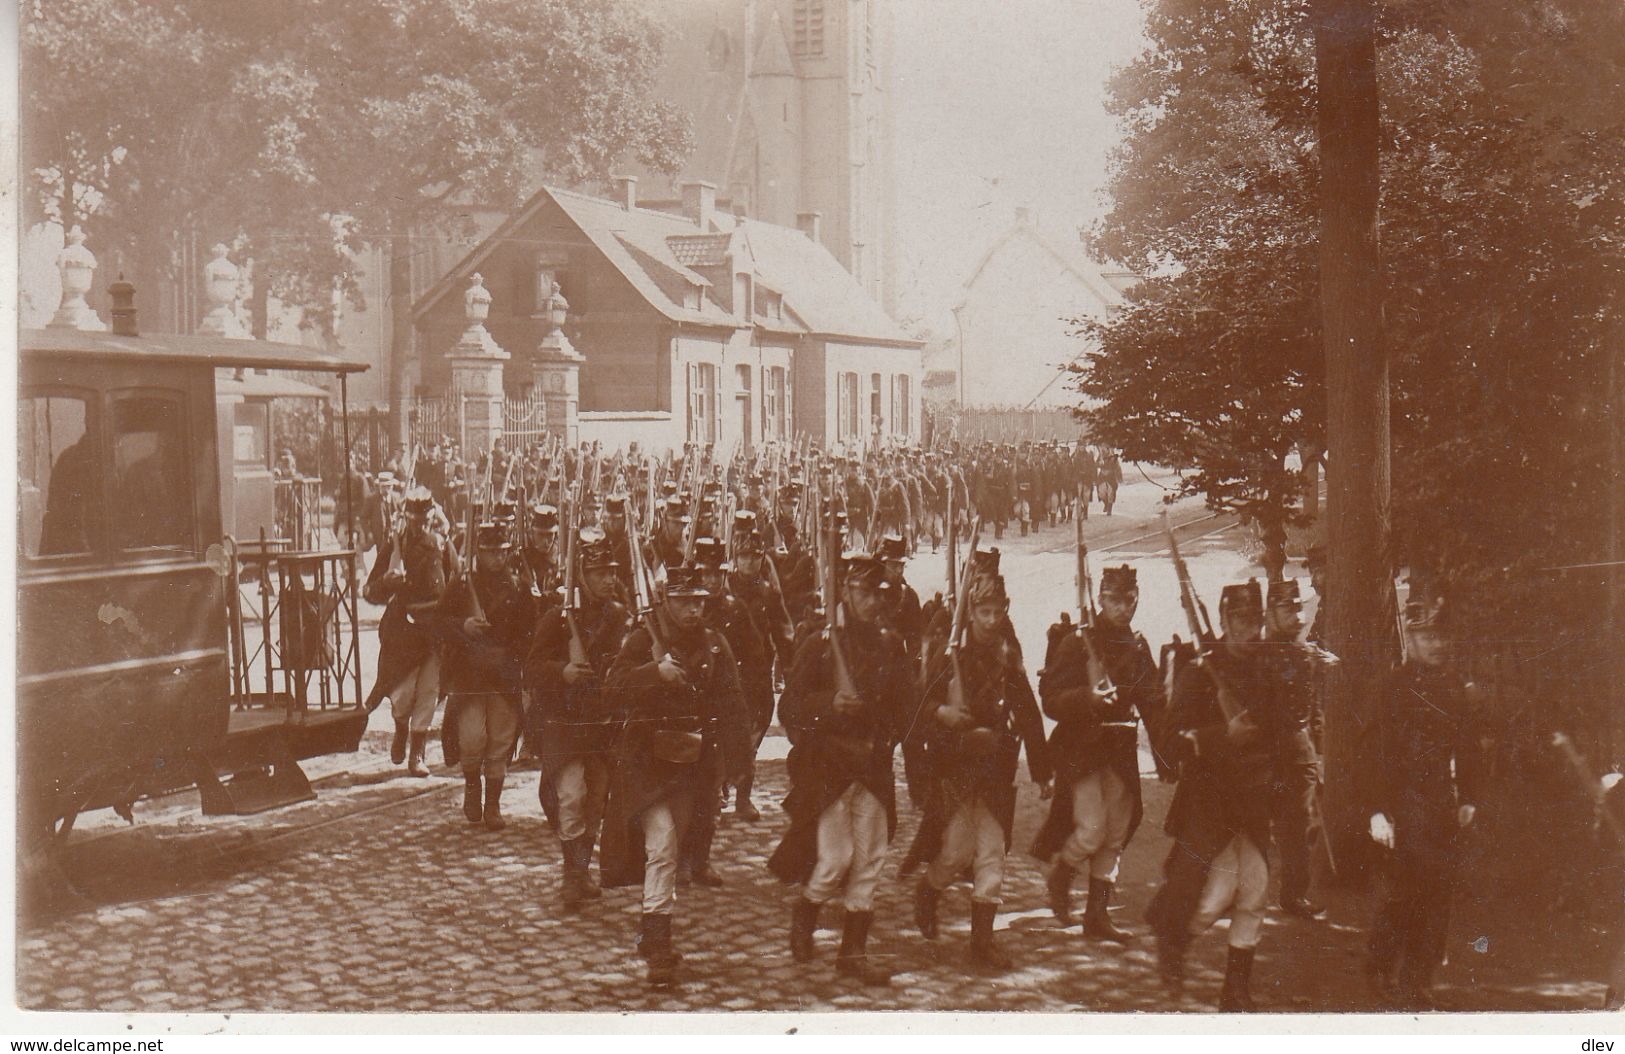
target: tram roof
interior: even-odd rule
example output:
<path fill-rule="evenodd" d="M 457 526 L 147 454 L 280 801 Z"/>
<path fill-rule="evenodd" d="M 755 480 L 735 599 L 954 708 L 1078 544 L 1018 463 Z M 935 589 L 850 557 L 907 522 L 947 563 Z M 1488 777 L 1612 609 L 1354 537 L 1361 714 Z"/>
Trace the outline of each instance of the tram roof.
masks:
<path fill-rule="evenodd" d="M 128 362 L 191 363 L 220 367 L 303 370 L 345 374 L 367 371 L 369 364 L 333 356 L 325 351 L 296 344 L 205 335 L 152 333 L 130 336 L 68 328 L 22 329 L 18 348 L 23 356 L 49 356 L 91 359 L 111 359 Z"/>

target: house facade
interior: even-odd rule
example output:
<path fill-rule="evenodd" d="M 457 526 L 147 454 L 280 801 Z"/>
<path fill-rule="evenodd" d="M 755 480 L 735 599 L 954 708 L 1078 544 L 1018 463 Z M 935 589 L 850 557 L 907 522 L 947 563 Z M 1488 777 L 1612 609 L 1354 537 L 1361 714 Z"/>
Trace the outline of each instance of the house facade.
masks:
<path fill-rule="evenodd" d="M 491 300 L 483 326 L 502 351 L 501 388 L 509 399 L 574 390 L 575 398 L 550 401 L 549 431 L 573 440 L 661 450 L 693 441 L 749 450 L 768 440 L 792 441 L 803 434 L 823 444 L 918 440 L 922 343 L 907 336 L 821 242 L 817 215 L 802 215 L 799 228 L 773 224 L 718 209 L 715 186 L 697 181 L 681 186 L 681 200 L 656 209 L 639 203 L 635 178 L 619 180 L 613 200 L 545 187 L 447 272 L 418 301 L 413 310 L 418 391 L 449 394 L 459 386 L 460 345 L 469 327 L 464 296 L 476 274 Z M 575 357 L 561 367 L 565 347 Z"/>
<path fill-rule="evenodd" d="M 990 246 L 964 283 L 962 295 L 953 310 L 956 325 L 952 336 L 927 361 L 934 396 L 967 407 L 1006 408 L 1026 411 L 1076 406 L 1079 396 L 1069 382 L 1068 364 L 1080 359 L 1089 349 L 1076 333 L 1075 318 L 1104 318 L 1121 307 L 1123 294 L 1138 278 L 1132 274 L 1103 268 L 1086 258 L 1080 250 L 1040 232 L 1026 209 L 1018 209 L 1013 226 Z"/>

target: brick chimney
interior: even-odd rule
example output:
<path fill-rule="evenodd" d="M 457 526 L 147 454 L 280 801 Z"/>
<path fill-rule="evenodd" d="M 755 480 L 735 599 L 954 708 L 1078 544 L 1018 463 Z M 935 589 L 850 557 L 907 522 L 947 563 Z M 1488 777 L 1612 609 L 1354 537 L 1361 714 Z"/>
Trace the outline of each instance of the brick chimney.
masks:
<path fill-rule="evenodd" d="M 715 209 L 716 189 L 715 184 L 702 181 L 691 181 L 680 184 L 684 213 L 698 225 L 702 232 L 709 233 Z"/>
<path fill-rule="evenodd" d="M 821 211 L 810 211 L 797 213 L 797 227 L 811 240 L 816 243 L 821 242 Z"/>
<path fill-rule="evenodd" d="M 614 198 L 624 208 L 629 211 L 637 207 L 637 177 L 632 175 L 618 175 L 611 177 L 611 182 L 614 188 Z"/>

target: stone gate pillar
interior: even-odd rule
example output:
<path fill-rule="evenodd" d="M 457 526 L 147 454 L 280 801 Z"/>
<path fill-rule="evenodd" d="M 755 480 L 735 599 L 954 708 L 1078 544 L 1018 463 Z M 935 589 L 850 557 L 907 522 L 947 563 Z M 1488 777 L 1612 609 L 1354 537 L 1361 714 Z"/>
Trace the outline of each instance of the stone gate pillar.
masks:
<path fill-rule="evenodd" d="M 550 433 L 561 437 L 567 445 L 573 446 L 578 442 L 579 430 L 578 410 L 580 381 L 579 374 L 584 357 L 576 351 L 562 329 L 567 317 L 568 304 L 555 281 L 544 308 L 546 323 L 549 328 L 535 352 L 535 392 L 543 398 L 545 409 L 545 426 Z"/>
<path fill-rule="evenodd" d="M 491 450 L 493 442 L 503 434 L 504 385 L 503 380 L 504 363 L 511 357 L 496 342 L 485 327 L 492 297 L 483 284 L 483 277 L 477 273 L 472 276 L 464 298 L 467 328 L 448 356 L 451 375 L 451 396 L 454 407 L 459 407 L 463 433 L 460 439 L 464 456 L 471 463 Z"/>

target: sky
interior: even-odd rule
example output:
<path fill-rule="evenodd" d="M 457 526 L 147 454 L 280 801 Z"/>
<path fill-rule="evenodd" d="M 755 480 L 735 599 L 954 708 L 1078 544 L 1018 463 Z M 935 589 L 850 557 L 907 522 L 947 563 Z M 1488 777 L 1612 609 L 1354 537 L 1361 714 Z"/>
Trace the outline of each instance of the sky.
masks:
<path fill-rule="evenodd" d="M 1107 157 L 1119 134 L 1104 106 L 1105 85 L 1113 70 L 1131 60 L 1144 46 L 1140 0 L 890 0 L 894 13 L 894 110 L 897 264 L 900 315 L 919 317 L 940 335 L 952 328 L 950 309 L 983 253 L 1014 222 L 1015 209 L 1027 206 L 1037 226 L 1058 240 L 1075 240 L 1078 229 L 1103 214 Z"/>

